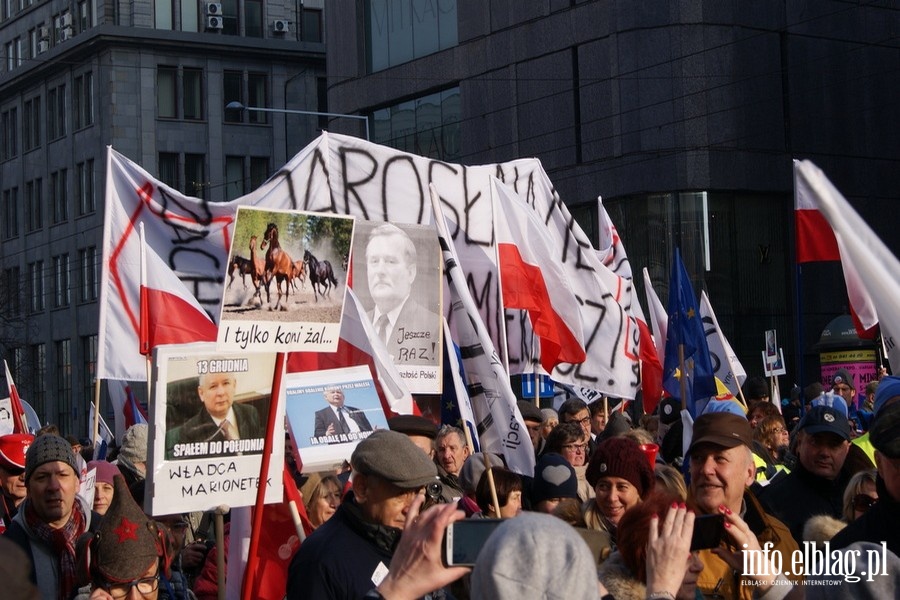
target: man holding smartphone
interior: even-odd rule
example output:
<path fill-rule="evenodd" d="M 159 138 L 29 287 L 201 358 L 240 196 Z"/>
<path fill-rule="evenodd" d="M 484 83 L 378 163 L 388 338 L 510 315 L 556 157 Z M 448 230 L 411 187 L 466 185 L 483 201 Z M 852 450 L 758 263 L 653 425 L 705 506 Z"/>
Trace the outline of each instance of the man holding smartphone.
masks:
<path fill-rule="evenodd" d="M 730 511 L 741 516 L 758 540 L 760 545 L 770 542 L 774 545 L 773 552 L 780 552 L 785 564 L 789 564 L 793 551 L 799 548 L 786 525 L 767 514 L 748 488 L 755 480 L 755 466 L 751 450 L 752 430 L 746 418 L 732 413 L 716 412 L 702 415 L 694 422 L 692 440 L 687 453 L 690 464 L 690 486 L 689 499 L 700 515 L 717 515 Z M 705 567 L 698 577 L 697 586 L 705 596 L 729 599 L 752 599 L 754 590 L 753 579 L 733 570 L 727 563 L 709 549 L 704 549 L 698 554 Z M 788 579 L 797 581 L 803 578 L 791 574 Z M 741 548 L 730 548 L 737 552 Z"/>
<path fill-rule="evenodd" d="M 406 523 L 413 501 L 427 485 L 438 481 L 436 467 L 429 457 L 404 434 L 387 430 L 378 430 L 360 443 L 351 456 L 353 490 L 347 493 L 336 513 L 305 540 L 293 558 L 288 573 L 287 600 L 298 600 L 334 598 L 360 598 L 386 578 L 393 554 Z"/>

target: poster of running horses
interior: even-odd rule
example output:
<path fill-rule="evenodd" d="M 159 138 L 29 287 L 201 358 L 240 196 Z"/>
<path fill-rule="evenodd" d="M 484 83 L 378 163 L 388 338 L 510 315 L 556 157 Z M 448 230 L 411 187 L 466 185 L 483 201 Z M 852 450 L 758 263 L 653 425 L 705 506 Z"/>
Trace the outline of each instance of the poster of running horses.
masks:
<path fill-rule="evenodd" d="M 337 345 L 348 274 L 347 266 L 352 245 L 355 220 L 351 217 L 299 211 L 265 210 L 239 206 L 226 270 L 218 340 L 220 349 L 259 351 L 334 351 Z"/>

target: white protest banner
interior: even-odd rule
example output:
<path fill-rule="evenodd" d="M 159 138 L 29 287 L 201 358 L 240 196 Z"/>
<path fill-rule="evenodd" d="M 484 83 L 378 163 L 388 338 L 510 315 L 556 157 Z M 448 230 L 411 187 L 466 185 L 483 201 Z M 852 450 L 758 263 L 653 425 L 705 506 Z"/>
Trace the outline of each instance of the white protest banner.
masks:
<path fill-rule="evenodd" d="M 499 293 L 491 207 L 490 178 L 494 176 L 517 191 L 519 197 L 536 211 L 556 241 L 556 257 L 581 301 L 587 360 L 579 365 L 562 365 L 553 371 L 554 379 L 597 389 L 618 397 L 632 398 L 637 387 L 637 334 L 616 298 L 619 290 L 611 290 L 603 272 L 616 276 L 602 265 L 589 240 L 558 195 L 537 159 L 524 159 L 498 164 L 475 166 L 456 165 L 405 153 L 352 137 L 323 133 L 257 190 L 232 202 L 220 203 L 186 197 L 150 176 L 145 170 L 110 149 L 107 191 L 98 376 L 102 378 L 144 380 L 143 359 L 137 351 L 136 306 L 139 285 L 130 281 L 131 266 L 139 263 L 134 227 L 144 222 L 148 244 L 181 278 L 211 315 L 218 311 L 236 207 L 240 205 L 353 215 L 363 219 L 407 223 L 427 223 L 430 218 L 428 184 L 434 183 L 453 227 L 451 234 L 478 309 L 492 339 L 497 341 L 503 330 L 504 312 L 498 309 Z M 530 330 L 526 316 L 506 326 L 509 339 L 507 363 L 512 372 L 530 371 Z"/>
<path fill-rule="evenodd" d="M 11 400 L 9 397 L 0 399 L 0 435 L 4 435 L 13 433 L 13 417 Z"/>
<path fill-rule="evenodd" d="M 218 353 L 214 342 L 157 347 L 153 354 L 155 400 L 151 405 L 147 498 L 153 515 L 209 510 L 223 504 L 233 507 L 250 506 L 255 503 L 274 375 L 275 355 L 255 353 Z M 266 485 L 266 502 L 278 502 L 282 496 L 282 469 L 271 469 Z M 271 462 L 277 465 L 283 460 L 284 436 L 275 435 Z M 283 417 L 283 403 L 278 403 L 276 431 L 280 430 Z"/>
<path fill-rule="evenodd" d="M 357 444 L 377 429 L 389 429 L 369 367 L 360 366 L 301 373 L 287 373 L 285 377 L 286 411 L 288 427 L 304 471 L 329 470 L 340 466 L 343 461 L 349 459 Z"/>
<path fill-rule="evenodd" d="M 728 389 L 734 396 L 738 396 L 742 385 L 746 379 L 747 375 L 736 354 L 722 331 L 705 290 L 701 290 L 700 313 L 703 323 L 715 375 Z"/>

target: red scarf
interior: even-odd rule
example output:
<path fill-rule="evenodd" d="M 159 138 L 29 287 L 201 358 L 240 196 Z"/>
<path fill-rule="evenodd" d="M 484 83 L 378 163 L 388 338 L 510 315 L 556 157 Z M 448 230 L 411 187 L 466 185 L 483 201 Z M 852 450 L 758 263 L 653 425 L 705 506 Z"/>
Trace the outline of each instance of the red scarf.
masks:
<path fill-rule="evenodd" d="M 30 502 L 25 502 L 25 521 L 38 538 L 48 544 L 59 559 L 59 599 L 64 600 L 70 598 L 75 587 L 76 577 L 75 545 L 77 540 L 86 530 L 86 519 L 80 503 L 76 498 L 73 506 L 73 510 L 70 518 L 62 528 L 54 529 L 40 519 Z"/>

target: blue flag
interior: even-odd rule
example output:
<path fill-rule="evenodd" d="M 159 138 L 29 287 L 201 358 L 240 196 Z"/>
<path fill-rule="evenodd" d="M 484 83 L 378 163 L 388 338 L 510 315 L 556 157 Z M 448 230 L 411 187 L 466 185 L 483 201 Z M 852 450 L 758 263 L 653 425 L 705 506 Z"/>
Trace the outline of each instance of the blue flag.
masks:
<path fill-rule="evenodd" d="M 712 364 L 696 297 L 680 255 L 680 250 L 676 248 L 672 269 L 667 310 L 668 314 L 668 323 L 663 376 L 663 387 L 673 397 L 681 399 L 681 384 L 675 371 L 680 371 L 679 358 L 679 346 L 683 347 L 686 397 L 685 404 L 692 417 L 696 418 L 698 411 L 708 399 L 717 393 Z"/>

